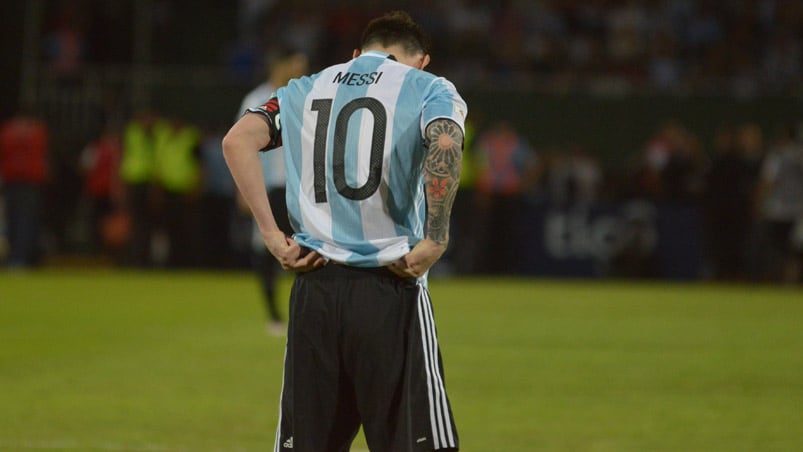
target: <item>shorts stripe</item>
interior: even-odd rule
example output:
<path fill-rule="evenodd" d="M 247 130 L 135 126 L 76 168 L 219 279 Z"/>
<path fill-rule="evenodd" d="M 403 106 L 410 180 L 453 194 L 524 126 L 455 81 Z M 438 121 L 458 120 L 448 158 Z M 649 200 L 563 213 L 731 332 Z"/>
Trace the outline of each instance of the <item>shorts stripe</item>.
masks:
<path fill-rule="evenodd" d="M 427 377 L 428 396 L 430 407 L 431 424 L 433 437 L 433 448 L 438 449 L 444 447 L 456 447 L 448 403 L 444 386 L 438 363 L 438 345 L 431 305 L 431 300 L 427 290 L 419 284 L 418 307 L 418 314 L 421 331 L 426 373 Z"/>
<path fill-rule="evenodd" d="M 427 335 L 427 329 L 424 325 L 424 319 L 422 313 L 422 301 L 423 297 L 422 292 L 425 290 L 419 285 L 418 306 L 418 314 L 420 329 L 422 336 L 422 342 L 426 373 L 427 373 L 427 392 L 430 410 L 430 418 L 433 437 L 433 444 L 435 449 L 439 448 L 439 442 L 437 432 L 437 422 L 434 410 L 432 380 L 430 376 L 429 349 L 427 344 L 428 340 Z"/>
<path fill-rule="evenodd" d="M 434 388 L 434 400 L 436 416 L 437 416 L 439 437 L 442 442 L 445 436 L 444 415 L 444 409 L 441 402 L 442 402 L 443 389 L 438 377 L 439 373 L 437 359 L 437 339 L 434 325 L 428 307 L 430 300 L 427 296 L 427 291 L 422 290 L 422 310 L 427 328 L 427 341 L 429 349 L 429 373 L 428 377 L 432 380 L 432 385 Z"/>
<path fill-rule="evenodd" d="M 286 369 L 287 355 L 287 346 L 285 346 L 284 361 L 285 364 L 282 377 L 282 381 L 279 404 L 279 410 L 278 423 L 276 433 L 274 446 L 273 451 L 276 452 L 280 452 L 281 450 L 280 443 L 281 445 L 281 431 L 283 411 L 282 408 L 282 404 L 284 396 L 285 376 Z"/>

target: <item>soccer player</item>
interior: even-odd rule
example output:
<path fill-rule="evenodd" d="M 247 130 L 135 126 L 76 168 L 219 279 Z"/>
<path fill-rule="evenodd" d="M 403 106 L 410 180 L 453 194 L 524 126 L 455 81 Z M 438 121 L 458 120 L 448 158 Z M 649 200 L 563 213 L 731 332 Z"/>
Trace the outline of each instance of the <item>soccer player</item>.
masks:
<path fill-rule="evenodd" d="M 274 451 L 347 451 L 361 424 L 370 450 L 382 451 L 458 450 L 458 437 L 445 387 L 442 364 L 426 280 L 427 271 L 444 253 L 449 237 L 449 219 L 459 180 L 466 105 L 451 82 L 423 70 L 430 61 L 427 37 L 405 12 L 392 12 L 371 21 L 362 33 L 361 44 L 350 61 L 329 67 L 314 75 L 292 80 L 264 105 L 239 119 L 224 139 L 224 153 L 236 183 L 252 211 L 267 247 L 285 269 L 298 272 L 292 290 L 280 418 Z M 290 238 L 278 229 L 264 187 L 257 152 L 284 144 L 288 211 L 295 234 Z"/>
<path fill-rule="evenodd" d="M 273 95 L 278 88 L 286 85 L 290 79 L 299 77 L 307 72 L 308 58 L 303 52 L 289 48 L 278 47 L 269 57 L 268 78 L 248 93 L 243 100 L 237 115 L 237 120 L 247 109 L 261 106 Z M 276 283 L 279 272 L 276 260 L 267 252 L 258 229 L 255 224 L 253 228 L 254 256 L 254 266 L 261 285 L 266 314 L 268 318 L 266 329 L 269 335 L 279 336 L 284 334 L 284 325 L 278 306 Z M 279 230 L 291 235 L 292 230 L 288 220 L 285 199 L 285 175 L 282 149 L 278 148 L 271 152 L 260 155 L 265 177 L 265 185 Z"/>

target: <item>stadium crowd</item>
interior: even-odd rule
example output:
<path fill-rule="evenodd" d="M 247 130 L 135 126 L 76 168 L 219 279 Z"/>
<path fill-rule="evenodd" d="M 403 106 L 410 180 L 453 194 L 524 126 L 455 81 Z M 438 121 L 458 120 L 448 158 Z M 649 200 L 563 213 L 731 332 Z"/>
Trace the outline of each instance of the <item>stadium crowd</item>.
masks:
<path fill-rule="evenodd" d="M 269 42 L 277 29 L 308 52 L 319 65 L 328 64 L 341 55 L 350 53 L 365 18 L 387 8 L 406 7 L 429 32 L 438 37 L 433 64 L 459 86 L 516 86 L 547 91 L 640 92 L 698 93 L 723 91 L 738 95 L 781 93 L 801 89 L 801 44 L 803 36 L 803 4 L 795 0 L 741 0 L 724 2 L 712 0 L 563 0 L 517 1 L 448 0 L 444 2 L 371 0 L 334 2 L 295 1 L 286 9 L 273 9 L 270 1 L 251 1 L 257 10 L 245 10 L 240 29 L 253 31 L 243 35 L 243 42 Z"/>
<path fill-rule="evenodd" d="M 524 90 L 528 92 L 617 95 L 651 94 L 748 96 L 799 95 L 803 86 L 803 3 L 795 0 L 747 0 L 728 2 L 705 0 L 562 0 L 482 2 L 477 0 L 421 1 L 332 1 L 328 2 L 251 0 L 238 2 L 238 25 L 224 64 L 244 74 L 258 74 L 262 56 L 279 28 L 292 46 L 310 55 L 310 68 L 321 67 L 350 54 L 366 18 L 390 7 L 407 9 L 429 32 L 439 34 L 432 71 L 444 74 L 461 87 L 484 90 Z M 580 145 L 534 146 L 518 126 L 469 113 L 471 123 L 461 190 L 458 196 L 453 229 L 455 247 L 437 271 L 460 273 L 524 273 L 512 263 L 533 238 L 532 221 L 545 207 L 570 211 L 638 199 L 659 206 L 686 206 L 694 212 L 704 262 L 697 276 L 730 280 L 801 281 L 803 244 L 803 142 L 798 117 L 769 130 L 749 121 L 722 125 L 709 144 L 680 120 L 658 125 L 636 155 L 616 168 L 601 164 L 599 150 Z M 119 266 L 237 268 L 250 265 L 250 224 L 247 212 L 238 205 L 235 189 L 222 158 L 220 142 L 226 127 L 192 123 L 155 112 L 132 112 L 123 118 L 110 118 L 105 127 L 74 150 L 74 165 L 83 181 L 78 205 L 59 207 L 52 173 L 60 169 L 48 164 L 50 126 L 33 111 L 4 119 L 0 136 L 0 196 L 5 202 L 0 221 L 0 259 L 12 266 L 35 266 L 65 251 L 100 257 Z M 110 38 L 110 29 L 96 27 L 91 17 L 73 21 L 88 1 L 64 1 L 65 14 L 44 24 L 48 47 L 43 57 L 66 74 L 80 77 L 80 65 L 126 60 L 114 50 L 131 44 Z M 649 256 L 635 256 L 628 244 L 621 242 L 609 260 L 612 275 L 651 276 Z M 177 2 L 154 0 L 163 29 L 182 19 L 169 13 Z M 152 62 L 169 61 L 181 46 L 166 44 L 152 48 Z M 224 111 L 218 124 L 228 125 L 232 112 Z"/>
<path fill-rule="evenodd" d="M 100 0 L 63 0 L 51 3 L 42 30 L 46 42 L 45 57 L 51 61 L 53 71 L 68 74 L 78 72 L 82 63 L 126 63 L 144 54 L 154 64 L 193 63 L 227 64 L 248 78 L 259 71 L 264 48 L 276 42 L 277 35 L 310 56 L 312 67 L 324 67 L 350 54 L 366 19 L 389 9 L 406 9 L 434 37 L 433 69 L 463 87 L 518 87 L 552 92 L 637 93 L 728 93 L 738 95 L 780 94 L 801 91 L 803 26 L 803 3 L 796 0 L 648 0 L 505 0 L 493 2 L 478 0 L 450 0 L 435 2 L 420 0 L 240 0 L 236 4 L 205 1 L 194 2 L 190 8 L 175 0 L 152 0 L 146 4 L 153 28 L 146 34 L 159 44 L 144 52 L 133 41 L 139 37 L 132 19 L 138 14 L 136 2 L 107 2 Z M 237 30 L 229 35 L 190 33 L 198 22 L 221 28 L 220 24 L 209 23 L 209 14 L 225 20 L 230 14 Z"/>

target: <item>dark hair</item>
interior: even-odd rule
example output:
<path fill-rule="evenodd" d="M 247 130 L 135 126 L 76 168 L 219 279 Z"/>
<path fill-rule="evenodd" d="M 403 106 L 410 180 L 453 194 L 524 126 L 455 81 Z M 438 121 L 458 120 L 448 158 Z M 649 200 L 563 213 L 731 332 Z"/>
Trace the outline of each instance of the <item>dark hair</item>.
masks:
<path fill-rule="evenodd" d="M 406 52 L 413 54 L 420 52 L 428 54 L 430 50 L 430 42 L 429 38 L 424 31 L 420 28 L 406 12 L 400 11 L 392 11 L 370 21 L 363 32 L 361 40 L 361 47 L 363 49 L 372 44 L 379 44 L 385 47 L 398 44 L 402 46 Z"/>

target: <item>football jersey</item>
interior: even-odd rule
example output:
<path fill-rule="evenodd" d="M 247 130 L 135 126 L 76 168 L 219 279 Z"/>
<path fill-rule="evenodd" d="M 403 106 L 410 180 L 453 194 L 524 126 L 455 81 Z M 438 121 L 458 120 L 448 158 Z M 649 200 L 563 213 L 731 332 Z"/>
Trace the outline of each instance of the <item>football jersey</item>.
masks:
<path fill-rule="evenodd" d="M 330 67 L 314 75 L 292 80 L 262 107 L 250 111 L 266 115 L 274 131 L 270 147 L 283 146 L 287 184 L 287 206 L 295 241 L 336 262 L 363 267 L 383 266 L 403 256 L 423 238 L 426 215 L 424 183 L 422 168 L 428 150 L 424 141 L 424 132 L 428 124 L 437 118 L 448 118 L 463 128 L 467 107 L 452 83 L 445 79 L 398 62 L 390 55 L 376 51 L 369 51 L 348 62 Z"/>

